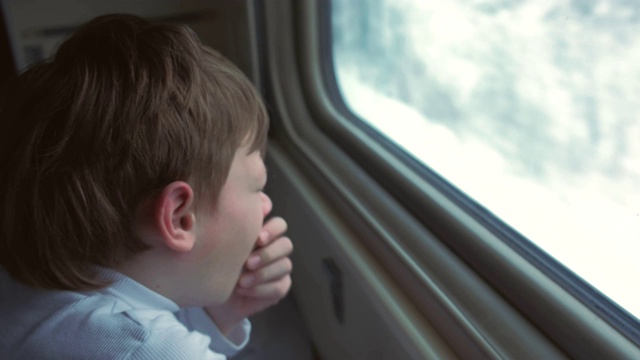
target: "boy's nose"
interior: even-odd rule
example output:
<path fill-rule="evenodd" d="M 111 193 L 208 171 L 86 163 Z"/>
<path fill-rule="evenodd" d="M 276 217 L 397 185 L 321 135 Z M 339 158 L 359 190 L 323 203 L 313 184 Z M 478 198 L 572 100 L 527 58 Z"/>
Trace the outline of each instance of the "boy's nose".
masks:
<path fill-rule="evenodd" d="M 262 193 L 262 201 L 263 217 L 265 217 L 271 212 L 273 205 L 271 200 L 267 194 Z"/>

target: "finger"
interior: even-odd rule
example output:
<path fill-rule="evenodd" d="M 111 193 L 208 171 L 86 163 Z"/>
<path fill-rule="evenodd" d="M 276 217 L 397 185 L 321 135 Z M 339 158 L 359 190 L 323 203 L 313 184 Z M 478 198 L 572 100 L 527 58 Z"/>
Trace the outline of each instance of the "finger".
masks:
<path fill-rule="evenodd" d="M 285 276 L 277 281 L 264 284 L 248 288 L 242 288 L 240 287 L 236 288 L 236 292 L 240 295 L 256 299 L 269 299 L 278 300 L 283 298 L 288 292 L 291 286 L 291 276 Z"/>
<path fill-rule="evenodd" d="M 272 282 L 280 279 L 292 273 L 292 263 L 289 258 L 285 257 L 262 268 L 256 271 L 243 274 L 240 278 L 239 282 L 239 286 L 243 288 L 247 288 L 265 283 Z"/>
<path fill-rule="evenodd" d="M 254 270 L 274 262 L 279 259 L 286 257 L 292 253 L 293 249 L 293 245 L 291 241 L 288 237 L 281 237 L 264 247 L 260 248 L 252 253 L 247 260 L 245 265 L 247 269 Z"/>
<path fill-rule="evenodd" d="M 263 226 L 258 240 L 258 246 L 264 246 L 276 239 L 286 232 L 288 226 L 286 222 L 283 218 L 279 217 L 274 217 L 266 222 Z"/>

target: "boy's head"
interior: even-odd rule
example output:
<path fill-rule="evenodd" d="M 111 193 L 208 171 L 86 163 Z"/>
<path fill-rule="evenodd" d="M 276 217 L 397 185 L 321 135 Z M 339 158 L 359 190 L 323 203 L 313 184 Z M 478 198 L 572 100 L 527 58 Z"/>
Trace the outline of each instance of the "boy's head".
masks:
<path fill-rule="evenodd" d="M 82 290 L 102 285 L 93 278 L 95 265 L 114 267 L 148 247 L 136 234 L 134 223 L 140 204 L 163 191 L 168 184 L 182 181 L 193 187 L 195 207 L 213 207 L 227 178 L 238 147 L 264 151 L 268 121 L 264 106 L 253 86 L 237 68 L 220 55 L 201 44 L 193 32 L 184 27 L 152 23 L 131 15 L 111 15 L 97 18 L 83 26 L 61 45 L 55 57 L 26 71 L 7 86 L 0 102 L 0 114 L 7 139 L 2 157 L 0 224 L 0 264 L 19 280 L 37 287 Z"/>

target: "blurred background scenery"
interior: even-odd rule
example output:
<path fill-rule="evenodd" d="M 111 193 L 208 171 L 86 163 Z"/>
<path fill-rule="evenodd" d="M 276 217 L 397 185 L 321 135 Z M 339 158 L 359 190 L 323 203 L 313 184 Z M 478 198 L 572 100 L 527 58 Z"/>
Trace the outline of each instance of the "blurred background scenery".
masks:
<path fill-rule="evenodd" d="M 334 64 L 338 83 L 347 105 L 361 118 L 594 286 L 630 312 L 640 318 L 640 190 L 640 36 L 640 2 L 619 0 L 451 0 L 447 1 L 399 0 L 333 1 L 332 15 Z"/>

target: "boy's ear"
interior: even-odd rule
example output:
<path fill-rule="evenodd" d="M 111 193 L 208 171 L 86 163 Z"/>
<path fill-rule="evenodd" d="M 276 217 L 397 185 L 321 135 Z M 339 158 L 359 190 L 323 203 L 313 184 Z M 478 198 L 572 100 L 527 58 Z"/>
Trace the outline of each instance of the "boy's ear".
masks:
<path fill-rule="evenodd" d="M 166 186 L 157 199 L 155 213 L 155 221 L 157 228 L 163 240 L 163 244 L 171 250 L 178 252 L 188 252 L 193 248 L 196 239 L 195 226 L 195 216 L 193 204 L 194 198 L 193 190 L 187 182 L 177 181 Z"/>

